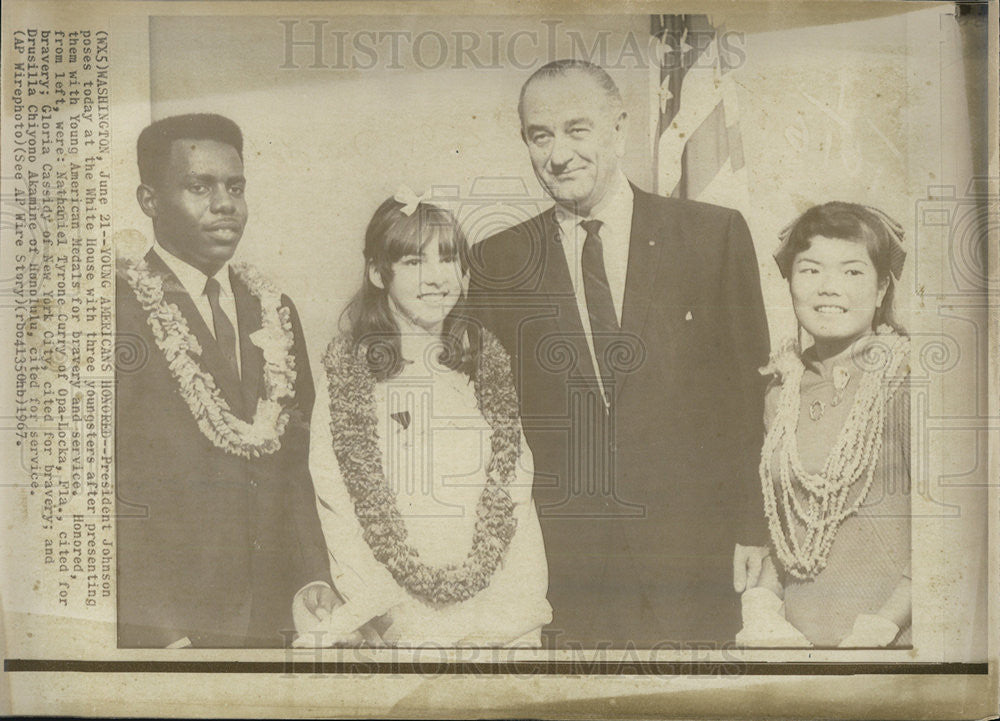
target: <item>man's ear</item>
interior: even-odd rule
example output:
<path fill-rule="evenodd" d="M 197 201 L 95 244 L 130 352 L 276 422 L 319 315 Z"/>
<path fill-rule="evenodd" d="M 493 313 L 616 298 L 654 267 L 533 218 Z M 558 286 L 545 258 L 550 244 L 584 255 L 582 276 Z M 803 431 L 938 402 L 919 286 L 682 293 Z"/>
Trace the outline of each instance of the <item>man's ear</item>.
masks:
<path fill-rule="evenodd" d="M 141 184 L 137 187 L 136 194 L 137 200 L 140 207 L 146 216 L 152 219 L 157 217 L 157 201 L 155 189 L 147 184 Z"/>
<path fill-rule="evenodd" d="M 385 289 L 385 284 L 377 268 L 373 263 L 369 262 L 367 268 L 368 277 L 371 283 L 380 289 Z"/>
<path fill-rule="evenodd" d="M 628 115 L 626 111 L 621 110 L 617 116 L 614 126 L 616 153 L 619 158 L 623 158 L 626 150 L 627 136 L 627 125 Z"/>

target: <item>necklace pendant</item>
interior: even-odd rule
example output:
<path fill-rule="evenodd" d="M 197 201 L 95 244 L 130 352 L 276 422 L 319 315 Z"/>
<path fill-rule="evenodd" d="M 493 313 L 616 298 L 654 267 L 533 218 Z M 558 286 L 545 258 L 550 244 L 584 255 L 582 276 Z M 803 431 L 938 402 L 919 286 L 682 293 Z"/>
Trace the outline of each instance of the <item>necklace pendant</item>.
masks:
<path fill-rule="evenodd" d="M 817 421 L 821 419 L 825 412 L 825 403 L 819 400 L 814 400 L 809 406 L 809 416 L 812 421 Z"/>
<path fill-rule="evenodd" d="M 833 371 L 834 397 L 830 405 L 837 406 L 843 400 L 847 386 L 849 385 L 851 378 L 850 372 L 842 366 L 837 366 Z"/>

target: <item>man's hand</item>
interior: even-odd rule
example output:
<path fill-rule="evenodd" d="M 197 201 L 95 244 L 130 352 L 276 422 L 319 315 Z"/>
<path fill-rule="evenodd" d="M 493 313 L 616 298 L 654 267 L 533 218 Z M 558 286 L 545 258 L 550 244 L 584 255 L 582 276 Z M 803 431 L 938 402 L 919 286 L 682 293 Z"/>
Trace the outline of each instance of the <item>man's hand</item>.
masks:
<path fill-rule="evenodd" d="M 769 554 L 768 546 L 744 546 L 736 543 L 734 554 L 733 577 L 733 583 L 735 591 L 740 593 L 756 586 L 760 578 L 763 561 Z"/>
<path fill-rule="evenodd" d="M 356 630 L 343 634 L 334 633 L 329 630 L 327 622 L 335 608 L 342 606 L 343 602 L 334 590 L 325 582 L 315 582 L 299 590 L 294 597 L 292 607 L 294 625 L 298 636 L 293 643 L 293 647 L 309 647 L 318 646 L 325 647 L 339 645 L 360 646 L 365 639 L 360 632 Z"/>
<path fill-rule="evenodd" d="M 299 590 L 294 597 L 292 607 L 294 625 L 299 634 L 316 631 L 322 623 L 328 619 L 339 600 L 332 588 L 326 582 L 314 582 Z"/>
<path fill-rule="evenodd" d="M 306 609 L 320 621 L 326 620 L 334 608 L 338 601 L 336 594 L 330 586 L 322 582 L 318 582 L 304 588 L 302 599 L 305 605 Z"/>

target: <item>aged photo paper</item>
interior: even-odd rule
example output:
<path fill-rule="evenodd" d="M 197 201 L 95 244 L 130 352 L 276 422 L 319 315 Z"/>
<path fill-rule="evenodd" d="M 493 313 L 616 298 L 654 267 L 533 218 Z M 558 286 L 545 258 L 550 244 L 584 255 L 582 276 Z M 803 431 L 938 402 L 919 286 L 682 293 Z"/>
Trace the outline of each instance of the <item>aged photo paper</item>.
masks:
<path fill-rule="evenodd" d="M 0 225 L 2 476 L 0 581 L 1 711 L 45 715 L 594 718 L 983 718 L 997 715 L 997 640 L 998 316 L 997 3 L 845 0 L 603 2 L 173 2 L 12 0 L 3 6 Z"/>

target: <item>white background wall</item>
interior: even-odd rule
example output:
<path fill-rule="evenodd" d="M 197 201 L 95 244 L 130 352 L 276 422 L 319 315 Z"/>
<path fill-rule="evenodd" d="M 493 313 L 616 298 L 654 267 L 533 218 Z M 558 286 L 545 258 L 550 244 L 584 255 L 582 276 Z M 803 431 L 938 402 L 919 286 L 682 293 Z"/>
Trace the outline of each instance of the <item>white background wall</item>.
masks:
<path fill-rule="evenodd" d="M 341 64 L 372 62 L 370 54 L 348 47 L 353 43 L 375 46 L 377 55 L 372 69 L 312 68 L 313 50 L 301 46 L 293 52 L 297 68 L 281 68 L 286 61 L 284 20 L 298 21 L 295 38 L 310 39 L 312 17 L 158 17 L 151 20 L 149 38 L 150 118 L 207 110 L 231 116 L 244 129 L 251 219 L 239 254 L 265 264 L 293 292 L 314 348 L 335 332 L 335 317 L 358 283 L 363 230 L 374 208 L 403 182 L 420 191 L 436 186 L 455 187 L 468 198 L 477 178 L 518 178 L 536 206 L 546 205 L 518 133 L 516 102 L 521 82 L 542 63 L 605 43 L 610 71 L 622 88 L 630 118 L 630 145 L 624 168 L 633 181 L 650 190 L 652 176 L 650 71 L 627 53 L 630 35 L 646 53 L 649 15 L 459 18 L 377 17 L 327 18 L 324 62 L 338 64 L 336 32 L 344 34 L 348 46 Z M 942 137 L 940 113 L 940 67 L 922 67 L 914 77 L 914 49 L 927 41 L 928 23 L 913 25 L 927 11 L 853 21 L 844 9 L 829 14 L 830 24 L 804 26 L 802 16 L 714 15 L 746 57 L 735 71 L 749 192 L 743 211 L 754 234 L 774 338 L 794 331 L 785 286 L 770 261 L 779 229 L 810 205 L 832 199 L 857 200 L 881 206 L 913 230 L 914 190 L 939 181 L 941 158 L 968 146 L 967 137 Z M 390 56 L 390 40 L 376 41 L 365 33 L 409 32 L 411 38 L 432 29 L 449 42 L 447 60 L 437 69 L 438 41 L 426 36 L 417 54 L 401 39 L 398 63 Z M 476 34 L 481 44 L 474 55 L 489 65 L 496 58 L 502 67 L 475 68 L 467 55 L 456 69 L 456 33 Z M 149 235 L 148 223 L 132 209 L 120 208 L 133 213 L 134 228 Z M 488 224 L 469 228 L 473 241 L 497 227 Z M 490 53 L 488 33 L 498 34 L 500 54 Z M 495 224 L 511 223 L 524 211 L 499 215 Z M 518 68 L 504 54 L 513 42 Z"/>

